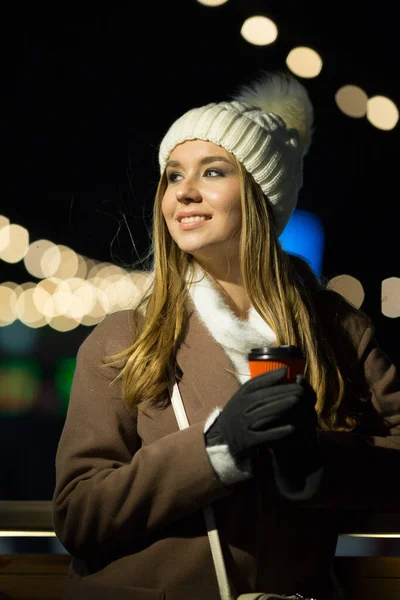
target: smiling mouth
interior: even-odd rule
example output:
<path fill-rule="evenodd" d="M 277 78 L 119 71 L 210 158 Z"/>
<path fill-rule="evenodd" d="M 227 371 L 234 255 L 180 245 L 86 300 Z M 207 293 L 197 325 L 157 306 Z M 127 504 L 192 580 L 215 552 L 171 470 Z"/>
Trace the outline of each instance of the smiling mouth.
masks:
<path fill-rule="evenodd" d="M 186 217 L 179 219 L 178 220 L 179 223 L 192 223 L 210 220 L 212 218 L 208 216 L 203 215 L 205 216 L 200 216 Z"/>

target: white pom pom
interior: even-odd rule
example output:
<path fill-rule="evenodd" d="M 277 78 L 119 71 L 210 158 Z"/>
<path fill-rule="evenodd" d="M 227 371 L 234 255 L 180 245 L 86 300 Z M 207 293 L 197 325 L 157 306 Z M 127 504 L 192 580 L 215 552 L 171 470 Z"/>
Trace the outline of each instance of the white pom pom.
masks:
<path fill-rule="evenodd" d="M 313 107 L 305 87 L 295 78 L 289 74 L 281 73 L 263 73 L 257 80 L 243 87 L 234 95 L 234 99 L 247 103 L 262 109 L 265 113 L 274 113 L 280 116 L 284 121 L 287 127 L 296 129 L 299 133 L 302 143 L 308 148 L 311 142 L 313 121 Z"/>

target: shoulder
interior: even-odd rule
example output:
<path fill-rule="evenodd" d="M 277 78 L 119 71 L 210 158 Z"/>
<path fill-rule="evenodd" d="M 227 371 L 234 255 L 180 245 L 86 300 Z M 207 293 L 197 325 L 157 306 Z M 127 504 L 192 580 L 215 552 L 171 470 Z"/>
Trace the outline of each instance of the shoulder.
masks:
<path fill-rule="evenodd" d="M 109 314 L 100 322 L 96 325 L 83 341 L 78 350 L 78 357 L 87 356 L 102 362 L 105 357 L 116 354 L 125 350 L 133 344 L 140 325 L 141 318 L 137 311 L 129 309 L 114 312 Z"/>

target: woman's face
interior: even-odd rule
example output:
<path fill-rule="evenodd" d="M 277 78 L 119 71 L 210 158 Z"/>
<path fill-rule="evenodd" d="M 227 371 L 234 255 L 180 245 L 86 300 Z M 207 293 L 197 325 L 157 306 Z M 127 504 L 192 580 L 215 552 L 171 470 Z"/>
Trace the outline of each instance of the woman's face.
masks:
<path fill-rule="evenodd" d="M 233 156 L 221 147 L 210 142 L 199 140 L 191 140 L 176 146 L 170 156 L 166 166 L 166 172 L 168 183 L 162 202 L 161 208 L 170 234 L 181 250 L 192 255 L 197 259 L 206 260 L 238 256 L 241 225 L 241 195 L 239 171 Z"/>

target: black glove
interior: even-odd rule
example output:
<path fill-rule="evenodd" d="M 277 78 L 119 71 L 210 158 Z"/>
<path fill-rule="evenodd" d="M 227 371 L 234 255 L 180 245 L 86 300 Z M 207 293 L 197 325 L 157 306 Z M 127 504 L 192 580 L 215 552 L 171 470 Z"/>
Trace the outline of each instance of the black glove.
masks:
<path fill-rule="evenodd" d="M 317 431 L 317 416 L 314 408 L 316 397 L 314 392 L 302 377 L 297 383 L 281 383 L 287 375 L 286 366 L 251 379 L 240 387 L 224 407 L 222 411 L 205 435 L 207 447 L 217 444 L 227 444 L 231 454 L 238 462 L 250 455 L 257 446 L 268 445 L 272 450 L 275 475 L 280 492 L 291 499 L 304 499 L 297 496 L 304 493 L 305 473 L 309 473 L 311 467 L 307 464 L 299 471 L 299 461 L 297 458 L 291 466 L 291 456 L 293 451 L 298 452 L 306 445 L 307 452 L 303 452 L 304 460 L 311 461 L 313 470 L 315 464 L 320 465 L 319 454 L 319 443 Z M 314 449 L 318 456 L 318 460 L 313 455 Z M 307 495 L 315 491 L 307 489 Z"/>
<path fill-rule="evenodd" d="M 317 427 L 317 415 L 315 409 L 316 395 L 312 387 L 303 376 L 297 376 L 297 384 L 304 389 L 303 400 L 294 408 L 301 414 L 298 418 L 294 418 L 296 425 L 293 432 L 288 436 L 272 445 L 271 449 L 275 478 L 280 493 L 289 500 L 306 500 L 312 497 L 320 486 L 324 471 L 322 455 Z"/>

